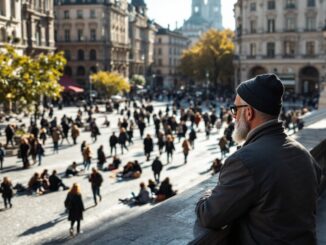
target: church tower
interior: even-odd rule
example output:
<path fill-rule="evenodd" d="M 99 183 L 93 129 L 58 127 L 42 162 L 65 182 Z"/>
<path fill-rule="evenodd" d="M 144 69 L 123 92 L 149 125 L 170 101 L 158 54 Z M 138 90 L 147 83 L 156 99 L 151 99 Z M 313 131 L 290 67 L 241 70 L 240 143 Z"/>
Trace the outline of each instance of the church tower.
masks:
<path fill-rule="evenodd" d="M 223 29 L 222 22 L 221 4 L 221 0 L 209 0 L 207 1 L 207 5 L 208 15 L 204 17 L 210 22 L 211 26 L 212 27 L 220 30 Z"/>
<path fill-rule="evenodd" d="M 202 16 L 204 8 L 204 0 L 192 0 L 192 15 L 198 15 Z"/>

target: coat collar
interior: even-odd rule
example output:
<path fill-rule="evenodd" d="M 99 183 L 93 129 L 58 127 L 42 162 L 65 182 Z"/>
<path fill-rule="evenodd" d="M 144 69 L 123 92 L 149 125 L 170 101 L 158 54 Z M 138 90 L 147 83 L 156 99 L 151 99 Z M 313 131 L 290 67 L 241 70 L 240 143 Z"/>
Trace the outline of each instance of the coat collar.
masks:
<path fill-rule="evenodd" d="M 273 120 L 268 121 L 260 125 L 249 132 L 245 142 L 243 145 L 244 146 L 250 143 L 255 141 L 259 138 L 264 135 L 273 134 L 280 134 L 284 133 L 283 123 L 277 119 L 273 119 Z"/>

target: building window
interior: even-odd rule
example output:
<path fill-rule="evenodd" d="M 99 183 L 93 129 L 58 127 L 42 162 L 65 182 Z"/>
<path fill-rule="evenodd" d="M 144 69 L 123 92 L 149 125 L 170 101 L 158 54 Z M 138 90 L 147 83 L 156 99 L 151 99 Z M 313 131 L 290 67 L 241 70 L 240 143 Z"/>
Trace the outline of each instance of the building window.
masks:
<path fill-rule="evenodd" d="M 275 19 L 268 19 L 267 22 L 267 32 L 272 33 L 270 32 L 275 32 Z"/>
<path fill-rule="evenodd" d="M 162 66 L 162 59 L 158 59 L 158 65 L 161 66 Z"/>
<path fill-rule="evenodd" d="M 83 11 L 81 10 L 77 10 L 77 19 L 83 19 Z"/>
<path fill-rule="evenodd" d="M 316 29 L 316 17 L 307 17 L 306 20 L 306 30 L 309 31 L 315 31 Z"/>
<path fill-rule="evenodd" d="M 275 43 L 273 42 L 268 42 L 267 45 L 267 57 L 274 57 L 275 55 Z"/>
<path fill-rule="evenodd" d="M 77 76 L 84 76 L 85 74 L 85 68 L 83 66 L 79 66 L 77 69 Z"/>
<path fill-rule="evenodd" d="M 315 7 L 316 5 L 315 0 L 308 0 L 307 2 L 307 6 L 310 7 Z"/>
<path fill-rule="evenodd" d="M 1 28 L 0 33 L 0 41 L 2 42 L 6 42 L 7 41 L 6 38 L 6 32 L 5 28 Z"/>
<path fill-rule="evenodd" d="M 252 33 L 256 33 L 256 20 L 251 20 L 250 23 L 250 32 Z"/>
<path fill-rule="evenodd" d="M 289 16 L 287 17 L 286 18 L 286 23 L 285 27 L 286 25 L 286 30 L 289 31 L 295 31 L 296 26 L 295 17 L 293 16 Z"/>
<path fill-rule="evenodd" d="M 78 60 L 81 61 L 85 60 L 84 59 L 84 51 L 82 50 L 78 50 L 77 57 L 78 55 Z"/>
<path fill-rule="evenodd" d="M 65 29 L 64 34 L 65 41 L 69 42 L 70 40 L 70 30 L 66 30 Z"/>
<path fill-rule="evenodd" d="M 66 66 L 64 69 L 64 74 L 70 76 L 72 76 L 72 68 L 70 66 Z"/>
<path fill-rule="evenodd" d="M 285 56 L 291 56 L 291 57 L 295 55 L 295 42 L 293 41 L 285 41 L 284 44 L 284 52 Z"/>
<path fill-rule="evenodd" d="M 158 48 L 158 55 L 162 55 L 162 49 L 160 48 Z"/>
<path fill-rule="evenodd" d="M 250 46 L 250 56 L 256 56 L 256 44 L 255 43 L 251 43 Z"/>
<path fill-rule="evenodd" d="M 57 30 L 54 30 L 54 39 L 57 43 L 58 39 L 58 35 Z"/>
<path fill-rule="evenodd" d="M 160 37 L 158 40 L 158 43 L 162 43 L 162 39 Z"/>
<path fill-rule="evenodd" d="M 306 43 L 306 55 L 311 56 L 315 55 L 315 42 L 313 41 L 309 41 L 307 42 Z"/>
<path fill-rule="evenodd" d="M 256 2 L 251 2 L 250 5 L 250 11 L 256 11 Z"/>
<path fill-rule="evenodd" d="M 269 0 L 267 4 L 267 9 L 270 10 L 274 10 L 275 8 L 275 0 Z"/>
<path fill-rule="evenodd" d="M 70 10 L 65 10 L 64 13 L 64 19 L 69 19 L 70 18 L 69 11 Z"/>
<path fill-rule="evenodd" d="M 84 41 L 83 33 L 83 29 L 78 29 L 77 32 L 77 40 L 80 41 Z"/>
<path fill-rule="evenodd" d="M 90 37 L 91 41 L 96 41 L 97 37 L 96 36 L 96 29 L 91 29 L 90 32 Z"/>
<path fill-rule="evenodd" d="M 9 2 L 11 2 L 11 16 L 14 18 L 16 18 L 16 14 L 15 3 L 17 1 L 13 0 Z"/>
<path fill-rule="evenodd" d="M 90 10 L 90 17 L 91 19 L 95 19 L 96 17 L 96 11 L 94 10 Z"/>
<path fill-rule="evenodd" d="M 4 0 L 0 1 L 0 15 L 2 16 L 6 16 L 6 10 L 5 12 L 6 8 L 6 1 L 2 1 Z"/>
<path fill-rule="evenodd" d="M 71 59 L 71 54 L 70 50 L 65 50 L 64 53 L 64 55 L 67 61 L 70 61 Z"/>
<path fill-rule="evenodd" d="M 285 8 L 288 9 L 292 9 L 296 8 L 296 4 L 295 0 L 286 0 L 286 3 Z"/>
<path fill-rule="evenodd" d="M 35 37 L 36 45 L 41 46 L 42 44 L 42 37 L 41 28 L 38 23 L 36 27 Z"/>
<path fill-rule="evenodd" d="M 94 61 L 95 59 L 96 61 L 97 57 L 96 50 L 92 49 L 90 52 L 89 57 L 90 55 L 90 60 Z"/>

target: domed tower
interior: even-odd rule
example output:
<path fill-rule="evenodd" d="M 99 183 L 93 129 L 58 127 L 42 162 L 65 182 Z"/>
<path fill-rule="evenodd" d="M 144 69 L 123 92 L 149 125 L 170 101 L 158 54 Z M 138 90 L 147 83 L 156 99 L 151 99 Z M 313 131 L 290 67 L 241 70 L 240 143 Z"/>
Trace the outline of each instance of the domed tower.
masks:
<path fill-rule="evenodd" d="M 223 29 L 222 22 L 221 4 L 221 0 L 208 0 L 207 4 L 208 16 L 205 16 L 206 20 L 210 22 L 211 26 L 212 27 L 218 29 Z"/>
<path fill-rule="evenodd" d="M 204 4 L 205 6 L 204 0 L 192 0 L 192 15 L 198 15 L 202 16 L 203 12 Z"/>

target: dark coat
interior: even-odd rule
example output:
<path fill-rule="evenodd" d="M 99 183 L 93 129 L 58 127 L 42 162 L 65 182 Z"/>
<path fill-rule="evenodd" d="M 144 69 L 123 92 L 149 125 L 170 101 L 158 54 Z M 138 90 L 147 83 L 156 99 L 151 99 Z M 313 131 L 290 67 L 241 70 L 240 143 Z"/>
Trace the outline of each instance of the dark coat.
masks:
<path fill-rule="evenodd" d="M 163 165 L 161 161 L 157 159 L 155 159 L 152 164 L 152 171 L 155 173 L 160 173 L 163 167 Z"/>
<path fill-rule="evenodd" d="M 69 211 L 68 218 L 69 221 L 75 221 L 82 220 L 83 218 L 84 204 L 83 206 L 82 196 L 79 194 L 74 194 L 68 193 L 67 197 L 65 201 L 65 206 L 68 210 Z"/>
<path fill-rule="evenodd" d="M 175 150 L 174 144 L 171 140 L 171 142 L 166 141 L 165 145 L 166 151 L 166 152 L 173 153 L 174 149 Z"/>
<path fill-rule="evenodd" d="M 13 195 L 13 189 L 11 184 L 5 184 L 4 181 L 1 185 L 1 190 L 3 199 L 4 198 L 11 198 Z"/>
<path fill-rule="evenodd" d="M 250 133 L 243 147 L 228 158 L 221 170 L 217 186 L 213 189 L 212 194 L 208 194 L 199 200 L 196 209 L 197 216 L 201 225 L 209 229 L 217 230 L 226 225 L 231 226 L 231 237 L 237 239 L 229 244 L 250 245 L 260 244 L 269 245 L 275 244 L 316 245 L 316 232 L 315 227 L 317 192 L 320 173 L 318 165 L 308 151 L 300 144 L 286 135 L 283 128 L 282 123 L 272 120 L 257 128 Z"/>
<path fill-rule="evenodd" d="M 144 149 L 145 153 L 149 153 L 153 151 L 153 142 L 152 138 L 147 138 L 147 136 L 144 140 Z"/>
<path fill-rule="evenodd" d="M 115 135 L 111 135 L 109 140 L 110 146 L 111 147 L 115 146 L 118 142 L 118 137 Z"/>

